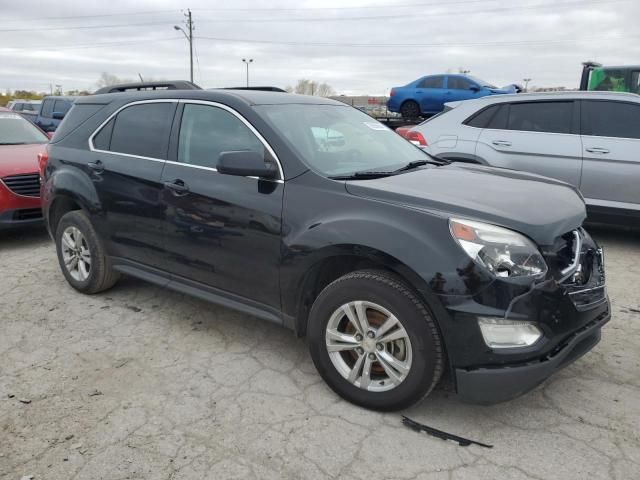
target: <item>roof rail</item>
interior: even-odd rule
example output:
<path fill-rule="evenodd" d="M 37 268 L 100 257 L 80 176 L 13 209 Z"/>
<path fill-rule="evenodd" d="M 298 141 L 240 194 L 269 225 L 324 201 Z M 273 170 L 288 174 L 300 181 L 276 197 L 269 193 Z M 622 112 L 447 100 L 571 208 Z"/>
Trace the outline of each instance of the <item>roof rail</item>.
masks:
<path fill-rule="evenodd" d="M 175 81 L 161 81 L 139 82 L 111 85 L 101 88 L 94 92 L 94 94 L 100 94 L 124 92 L 146 91 L 153 90 L 199 90 L 202 88 L 192 82 L 181 80 Z"/>
<path fill-rule="evenodd" d="M 286 93 L 286 90 L 278 87 L 272 86 L 253 86 L 249 87 L 222 87 L 218 89 L 241 90 L 247 90 L 262 91 L 279 92 Z M 212 88 L 214 89 L 209 90 L 216 90 L 216 88 Z"/>

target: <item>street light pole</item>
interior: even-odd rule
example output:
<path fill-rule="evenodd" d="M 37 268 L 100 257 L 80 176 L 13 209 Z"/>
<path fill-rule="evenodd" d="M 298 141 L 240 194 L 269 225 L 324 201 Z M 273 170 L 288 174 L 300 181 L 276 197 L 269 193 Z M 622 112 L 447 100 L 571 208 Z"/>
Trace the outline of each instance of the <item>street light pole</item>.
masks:
<path fill-rule="evenodd" d="M 186 23 L 188 29 L 188 33 L 181 27 L 175 24 L 173 29 L 181 31 L 189 43 L 190 59 L 190 80 L 193 84 L 193 31 L 194 27 L 192 19 L 192 14 L 189 8 L 184 16 L 187 18 Z"/>
<path fill-rule="evenodd" d="M 243 58 L 242 61 L 246 66 L 246 86 L 248 89 L 249 85 L 249 64 L 253 62 L 255 60 L 251 59 L 246 60 L 248 59 Z"/>
<path fill-rule="evenodd" d="M 525 86 L 524 91 L 527 92 L 528 92 L 528 85 L 532 78 L 524 78 L 523 81 L 525 82 Z"/>

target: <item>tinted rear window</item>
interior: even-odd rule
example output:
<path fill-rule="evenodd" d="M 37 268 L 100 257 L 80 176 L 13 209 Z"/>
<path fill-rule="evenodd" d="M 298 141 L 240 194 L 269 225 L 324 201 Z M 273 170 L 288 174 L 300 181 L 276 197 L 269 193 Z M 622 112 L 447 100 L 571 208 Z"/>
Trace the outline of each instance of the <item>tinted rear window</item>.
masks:
<path fill-rule="evenodd" d="M 608 101 L 583 101 L 582 106 L 582 112 L 583 118 L 582 122 L 584 135 L 588 135 L 608 137 L 627 138 L 640 139 L 640 104 L 636 104 Z"/>
<path fill-rule="evenodd" d="M 135 105 L 126 108 L 117 115 L 111 136 L 110 151 L 114 152 L 161 159 L 165 159 L 171 125 L 176 106 L 174 103 L 151 103 L 147 104 Z"/>
<path fill-rule="evenodd" d="M 53 111 L 54 112 L 66 114 L 71 108 L 72 106 L 72 102 L 65 100 L 56 100 L 54 104 Z"/>
<path fill-rule="evenodd" d="M 573 112 L 573 102 L 532 102 L 528 103 L 517 103 L 511 104 L 509 114 L 508 129 L 512 130 L 525 131 L 555 133 L 571 133 L 571 129 Z"/>
<path fill-rule="evenodd" d="M 475 114 L 466 121 L 464 123 L 467 125 L 478 128 L 487 128 L 496 113 L 500 107 L 500 105 L 494 105 L 486 108 Z"/>
<path fill-rule="evenodd" d="M 41 116 L 48 118 L 52 117 L 54 101 L 53 99 L 46 99 L 48 100 L 44 100 L 42 105 L 41 112 Z"/>

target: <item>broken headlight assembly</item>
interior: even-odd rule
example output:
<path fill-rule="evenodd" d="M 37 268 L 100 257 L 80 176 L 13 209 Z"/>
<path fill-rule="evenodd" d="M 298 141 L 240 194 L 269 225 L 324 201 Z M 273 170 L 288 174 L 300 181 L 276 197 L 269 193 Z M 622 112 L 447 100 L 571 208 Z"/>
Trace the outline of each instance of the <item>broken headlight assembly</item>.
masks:
<path fill-rule="evenodd" d="M 494 275 L 498 277 L 543 277 L 547 271 L 547 265 L 536 245 L 526 237 L 521 234 L 511 230 L 493 225 L 474 221 L 451 218 L 449 224 L 451 233 L 456 241 L 473 261 L 490 271 Z"/>

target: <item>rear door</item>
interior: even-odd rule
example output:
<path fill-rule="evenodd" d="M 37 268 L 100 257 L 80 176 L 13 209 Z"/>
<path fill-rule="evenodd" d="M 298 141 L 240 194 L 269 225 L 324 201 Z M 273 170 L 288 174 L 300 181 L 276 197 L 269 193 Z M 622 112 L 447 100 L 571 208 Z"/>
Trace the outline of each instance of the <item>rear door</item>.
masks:
<path fill-rule="evenodd" d="M 279 280 L 281 218 L 284 183 L 280 180 L 264 180 L 255 178 L 220 174 L 216 169 L 220 153 L 228 151 L 253 151 L 264 153 L 266 158 L 275 162 L 275 155 L 253 127 L 235 111 L 223 105 L 206 103 L 191 103 L 187 101 L 181 105 L 172 137 L 171 153 L 162 175 L 162 180 L 166 185 L 162 197 L 167 219 L 165 230 L 168 270 L 186 285 L 193 281 L 198 288 L 210 288 L 214 293 L 234 299 L 238 296 L 276 309 L 280 307 Z"/>
<path fill-rule="evenodd" d="M 491 121 L 490 128 L 484 129 L 478 140 L 476 155 L 493 166 L 501 167 L 531 172 L 559 179 L 579 187 L 582 164 L 582 147 L 579 131 L 579 115 L 576 102 L 563 100 L 553 101 L 535 101 L 504 104 Z"/>
<path fill-rule="evenodd" d="M 584 161 L 583 173 L 580 188 L 588 204 L 597 206 L 637 210 L 640 209 L 640 103 L 608 100 L 583 100 L 582 105 L 582 137 Z"/>
<path fill-rule="evenodd" d="M 163 235 L 165 212 L 160 196 L 163 189 L 161 179 L 162 171 L 166 158 L 172 121 L 177 105 L 170 101 L 149 101 L 130 104 L 121 110 L 97 131 L 90 140 L 92 157 L 85 167 L 95 186 L 99 198 L 101 214 L 95 216 L 96 227 L 101 230 L 101 237 L 109 240 L 108 248 L 111 255 L 140 264 L 161 268 L 165 262 Z"/>
<path fill-rule="evenodd" d="M 419 82 L 416 91 L 417 99 L 422 113 L 435 113 L 440 112 L 444 108 L 445 96 L 445 87 L 444 89 L 445 76 L 441 75 L 432 76 L 426 77 Z"/>

